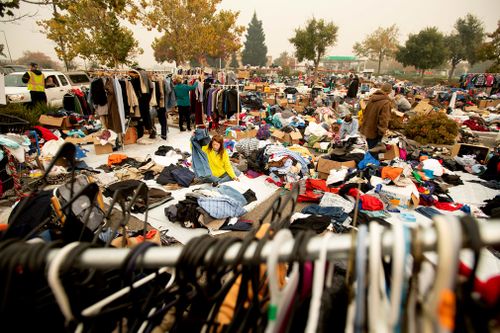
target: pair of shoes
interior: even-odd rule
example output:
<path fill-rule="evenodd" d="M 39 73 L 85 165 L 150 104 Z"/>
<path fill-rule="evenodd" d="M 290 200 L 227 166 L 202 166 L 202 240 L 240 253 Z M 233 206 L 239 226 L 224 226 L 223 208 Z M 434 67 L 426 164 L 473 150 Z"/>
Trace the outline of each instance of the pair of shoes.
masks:
<path fill-rule="evenodd" d="M 217 187 L 218 185 L 218 183 L 217 182 L 213 182 L 212 185 L 212 187 Z"/>
<path fill-rule="evenodd" d="M 152 130 L 150 133 L 149 138 L 151 139 L 155 139 L 156 137 L 156 131 Z"/>
<path fill-rule="evenodd" d="M 182 132 L 186 131 L 186 129 L 182 128 L 180 128 L 181 133 Z"/>
<path fill-rule="evenodd" d="M 165 135 L 161 135 L 161 139 L 166 140 L 167 140 L 167 136 Z"/>
<path fill-rule="evenodd" d="M 191 131 L 191 128 L 189 127 L 186 129 L 189 131 Z"/>

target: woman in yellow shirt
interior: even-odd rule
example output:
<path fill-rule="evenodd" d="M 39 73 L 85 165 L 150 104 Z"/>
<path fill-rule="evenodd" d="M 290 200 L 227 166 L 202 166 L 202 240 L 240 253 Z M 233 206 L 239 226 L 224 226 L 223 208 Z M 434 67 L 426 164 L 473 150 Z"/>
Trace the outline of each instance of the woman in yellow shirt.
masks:
<path fill-rule="evenodd" d="M 208 162 L 210 169 L 212 173 L 212 177 L 210 177 L 210 181 L 220 184 L 226 182 L 233 180 L 235 181 L 239 181 L 238 177 L 241 173 L 238 169 L 235 170 L 232 165 L 229 159 L 229 155 L 223 146 L 224 140 L 221 135 L 214 135 L 209 144 L 201 148 L 206 154 L 208 158 Z"/>

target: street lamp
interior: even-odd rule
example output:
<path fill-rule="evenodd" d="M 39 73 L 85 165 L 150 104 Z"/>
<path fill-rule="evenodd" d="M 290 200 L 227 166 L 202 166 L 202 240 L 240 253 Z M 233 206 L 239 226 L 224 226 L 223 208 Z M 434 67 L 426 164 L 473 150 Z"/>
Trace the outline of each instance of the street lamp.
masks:
<path fill-rule="evenodd" d="M 9 54 L 10 62 L 13 63 L 12 61 L 12 57 L 10 51 L 10 50 L 6 36 L 5 31 L 1 30 L 4 36 L 5 41 L 6 43 L 8 54 Z"/>

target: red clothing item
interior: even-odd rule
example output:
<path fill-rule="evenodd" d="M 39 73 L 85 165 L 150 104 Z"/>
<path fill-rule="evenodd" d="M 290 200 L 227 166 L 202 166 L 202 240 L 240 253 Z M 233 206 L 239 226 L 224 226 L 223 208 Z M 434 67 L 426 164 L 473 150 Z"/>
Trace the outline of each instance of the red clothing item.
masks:
<path fill-rule="evenodd" d="M 477 277 L 474 280 L 474 291 L 480 294 L 483 301 L 485 301 L 489 306 L 493 306 L 497 303 L 500 298 L 500 276 L 492 276 L 486 281 L 479 280 Z M 472 271 L 471 269 L 462 262 L 460 262 L 459 269 L 459 274 L 468 278 Z"/>
<path fill-rule="evenodd" d="M 458 203 L 440 202 L 438 201 L 434 203 L 434 206 L 439 209 L 449 211 L 455 211 L 460 209 L 464 206 L 463 205 Z"/>
<path fill-rule="evenodd" d="M 365 210 L 372 211 L 376 211 L 383 210 L 384 208 L 383 204 L 378 198 L 368 195 L 363 195 L 360 197 L 361 205 L 362 209 Z"/>
<path fill-rule="evenodd" d="M 320 202 L 321 198 L 322 198 L 323 194 L 319 194 L 315 192 L 310 190 L 306 190 L 304 194 L 299 194 L 297 198 L 297 201 L 300 202 L 312 202 L 316 203 Z"/>
<path fill-rule="evenodd" d="M 56 140 L 58 140 L 58 137 L 54 135 L 51 131 L 41 126 L 34 126 L 34 128 L 41 132 L 42 136 L 45 141 Z"/>
<path fill-rule="evenodd" d="M 320 179 L 307 179 L 306 182 L 306 190 L 319 190 L 325 192 L 338 193 L 338 189 L 336 188 L 329 188 L 326 184 L 326 180 Z"/>

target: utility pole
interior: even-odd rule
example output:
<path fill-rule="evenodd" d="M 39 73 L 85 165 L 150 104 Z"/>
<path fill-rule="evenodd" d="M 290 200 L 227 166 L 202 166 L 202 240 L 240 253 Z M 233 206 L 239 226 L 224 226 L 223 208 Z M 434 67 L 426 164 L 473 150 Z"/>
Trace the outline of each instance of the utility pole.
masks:
<path fill-rule="evenodd" d="M 9 56 L 11 64 L 13 63 L 11 54 L 7 39 L 5 32 L 5 31 L 2 30 L 2 34 L 3 33 L 7 48 L 7 49 Z"/>

